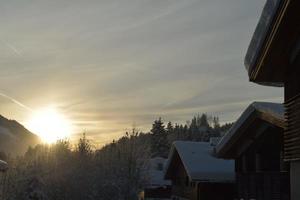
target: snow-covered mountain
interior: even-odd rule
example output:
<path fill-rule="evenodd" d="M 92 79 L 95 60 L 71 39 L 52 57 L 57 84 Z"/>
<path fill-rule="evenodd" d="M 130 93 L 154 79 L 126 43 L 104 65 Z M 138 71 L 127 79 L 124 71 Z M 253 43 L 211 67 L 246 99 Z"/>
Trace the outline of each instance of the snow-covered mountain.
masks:
<path fill-rule="evenodd" d="M 5 154 L 14 155 L 19 155 L 25 153 L 29 146 L 33 146 L 39 143 L 40 143 L 40 138 L 36 135 L 29 131 L 22 125 L 16 121 L 14 120 L 10 120 L 0 115 L 0 152 L 4 152 Z"/>

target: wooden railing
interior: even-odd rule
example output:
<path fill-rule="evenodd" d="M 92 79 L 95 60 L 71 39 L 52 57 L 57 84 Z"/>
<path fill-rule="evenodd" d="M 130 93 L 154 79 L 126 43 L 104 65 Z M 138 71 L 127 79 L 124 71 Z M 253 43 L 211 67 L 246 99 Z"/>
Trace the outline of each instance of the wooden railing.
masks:
<path fill-rule="evenodd" d="M 248 200 L 252 199 L 259 200 L 290 200 L 290 189 L 289 172 L 248 172 L 244 173 L 236 173 L 237 189 L 238 193 L 237 196 L 241 199 Z"/>

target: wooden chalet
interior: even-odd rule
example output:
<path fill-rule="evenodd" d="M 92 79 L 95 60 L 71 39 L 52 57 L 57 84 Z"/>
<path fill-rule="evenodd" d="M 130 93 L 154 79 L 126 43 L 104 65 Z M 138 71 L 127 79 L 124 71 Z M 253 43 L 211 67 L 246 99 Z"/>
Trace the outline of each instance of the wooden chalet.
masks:
<path fill-rule="evenodd" d="M 283 141 L 284 119 L 284 108 L 282 104 L 258 102 L 254 102 L 246 109 L 234 125 L 226 134 L 216 147 L 216 152 L 217 156 L 226 159 L 234 159 L 235 163 L 237 199 L 250 200 L 290 200 L 289 179 L 289 166 L 283 161 Z"/>
<path fill-rule="evenodd" d="M 165 178 L 172 181 L 172 200 L 210 200 L 214 199 L 219 200 L 232 200 L 234 196 L 234 162 L 232 161 L 225 160 L 214 157 L 214 147 L 208 142 L 199 142 L 177 141 L 172 145 L 165 171 Z"/>
<path fill-rule="evenodd" d="M 148 182 L 148 184 L 147 185 L 142 192 L 140 192 L 139 196 L 139 200 L 169 200 L 171 196 L 171 182 L 167 180 L 164 179 L 164 170 L 166 162 L 166 159 L 161 157 L 155 157 L 151 159 L 148 166 L 146 178 L 147 176 Z"/>
<path fill-rule="evenodd" d="M 284 86 L 285 92 L 284 97 L 286 109 L 285 118 L 286 116 L 286 127 L 284 133 L 284 160 L 290 162 L 291 170 L 291 196 L 293 200 L 300 200 L 300 110 L 300 25 L 300 0 L 267 0 L 266 4 L 261 17 L 249 46 L 247 54 L 245 58 L 245 64 L 249 75 L 250 81 L 264 85 L 275 86 Z"/>

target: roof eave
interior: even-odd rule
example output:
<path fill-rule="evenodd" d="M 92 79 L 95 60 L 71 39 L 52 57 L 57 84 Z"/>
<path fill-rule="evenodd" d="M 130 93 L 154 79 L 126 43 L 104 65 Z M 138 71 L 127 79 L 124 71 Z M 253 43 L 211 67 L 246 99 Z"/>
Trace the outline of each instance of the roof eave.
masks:
<path fill-rule="evenodd" d="M 267 86 L 275 86 L 280 87 L 284 86 L 285 68 L 287 62 L 288 64 L 288 55 L 284 55 L 291 46 L 287 46 L 283 40 L 284 36 L 290 36 L 290 31 L 295 31 L 295 36 L 297 33 L 296 29 L 298 16 L 294 20 L 295 14 L 294 6 L 299 6 L 299 2 L 292 0 L 268 0 L 266 4 L 259 23 L 258 24 L 249 46 L 245 59 L 245 64 L 249 77 L 250 81 Z M 286 30 L 288 26 L 291 30 Z"/>
<path fill-rule="evenodd" d="M 283 129 L 285 128 L 285 122 L 284 118 L 282 118 L 269 114 L 267 114 L 254 108 L 253 109 L 252 103 L 243 113 L 241 116 L 238 120 L 242 117 L 246 117 L 242 124 L 237 123 L 237 126 L 235 123 L 233 126 L 229 131 L 230 137 L 222 142 L 222 139 L 220 142 L 216 147 L 216 153 L 217 157 L 227 159 L 234 159 L 234 156 L 230 154 L 230 153 L 234 147 L 238 142 L 238 140 L 242 138 L 243 134 L 243 132 L 248 130 L 248 129 L 256 119 L 259 119 L 263 121 Z M 247 116 L 243 116 L 244 114 L 245 113 L 249 113 Z"/>
<path fill-rule="evenodd" d="M 233 127 L 229 130 L 229 132 L 234 131 L 234 133 L 229 133 L 233 135 L 226 141 L 225 142 L 221 140 L 221 141 L 216 147 L 216 153 L 217 157 L 227 159 L 234 159 L 232 156 L 228 155 L 228 154 L 236 142 L 240 137 L 242 130 L 247 129 L 247 128 L 249 125 L 254 119 L 255 113 L 257 111 L 253 110 L 247 117 L 246 121 L 241 126 L 237 127 L 236 128 L 234 123 Z M 245 112 L 249 109 L 249 110 L 253 108 L 252 107 L 248 107 Z M 223 136 L 226 137 L 226 136 L 227 135 Z"/>

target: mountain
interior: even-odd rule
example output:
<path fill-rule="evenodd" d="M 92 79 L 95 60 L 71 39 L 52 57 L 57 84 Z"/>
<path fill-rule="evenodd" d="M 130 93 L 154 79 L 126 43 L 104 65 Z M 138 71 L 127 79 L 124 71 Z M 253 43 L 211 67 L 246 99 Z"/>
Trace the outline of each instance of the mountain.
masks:
<path fill-rule="evenodd" d="M 41 142 L 39 137 L 28 130 L 22 125 L 16 121 L 8 119 L 0 115 L 0 152 L 3 152 L 8 155 L 19 155 L 25 153 L 29 146 L 33 146 Z"/>

